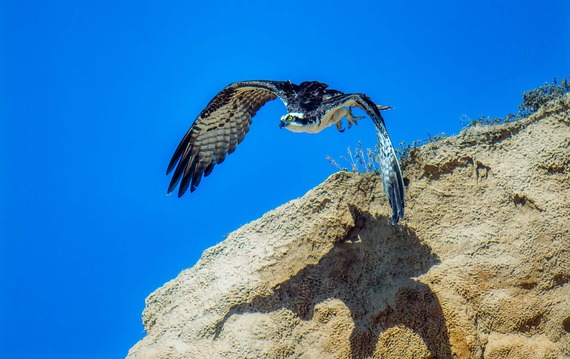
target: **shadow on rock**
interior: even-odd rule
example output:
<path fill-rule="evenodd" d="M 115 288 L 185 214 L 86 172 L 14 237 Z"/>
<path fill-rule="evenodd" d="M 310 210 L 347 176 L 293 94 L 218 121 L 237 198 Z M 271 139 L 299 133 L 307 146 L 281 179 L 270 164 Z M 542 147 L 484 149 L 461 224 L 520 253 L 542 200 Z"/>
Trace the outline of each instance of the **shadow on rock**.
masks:
<path fill-rule="evenodd" d="M 285 308 L 290 310 L 304 320 L 312 320 L 316 305 L 329 299 L 340 299 L 350 311 L 354 326 L 350 339 L 352 358 L 363 358 L 373 356 L 380 336 L 387 330 L 396 326 L 405 326 L 421 337 L 434 358 L 448 358 L 452 356 L 444 316 L 438 299 L 428 286 L 411 278 L 422 274 L 439 261 L 428 246 L 420 241 L 412 230 L 403 226 L 392 226 L 386 217 L 374 217 L 351 206 L 355 224 L 345 241 L 335 243 L 334 247 L 316 264 L 309 265 L 286 281 L 275 286 L 270 295 L 253 297 L 250 301 L 233 306 L 218 324 L 216 330 L 216 337 L 220 334 L 226 321 L 233 315 L 245 313 L 267 313 Z"/>

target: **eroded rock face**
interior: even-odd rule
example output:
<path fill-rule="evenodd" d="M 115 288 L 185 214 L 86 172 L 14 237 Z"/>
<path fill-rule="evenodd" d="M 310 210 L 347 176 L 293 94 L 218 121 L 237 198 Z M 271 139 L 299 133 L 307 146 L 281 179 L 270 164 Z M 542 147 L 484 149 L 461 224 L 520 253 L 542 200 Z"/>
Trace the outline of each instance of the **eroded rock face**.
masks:
<path fill-rule="evenodd" d="M 550 104 L 528 119 L 505 125 L 467 129 L 459 135 L 414 150 L 403 169 L 409 181 L 406 197 L 406 220 L 395 226 L 390 225 L 390 212 L 378 178 L 373 174 L 337 173 L 299 199 L 291 201 L 230 234 L 226 240 L 205 251 L 199 262 L 150 295 L 142 318 L 148 335 L 131 349 L 127 358 L 424 358 L 553 358 L 570 357 L 570 96 Z"/>

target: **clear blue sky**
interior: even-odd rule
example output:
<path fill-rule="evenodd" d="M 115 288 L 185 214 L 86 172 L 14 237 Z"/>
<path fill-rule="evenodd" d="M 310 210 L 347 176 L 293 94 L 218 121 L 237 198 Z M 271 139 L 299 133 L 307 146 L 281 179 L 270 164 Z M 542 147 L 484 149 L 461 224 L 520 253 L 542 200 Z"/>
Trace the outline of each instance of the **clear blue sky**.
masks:
<path fill-rule="evenodd" d="M 0 358 L 121 358 L 144 334 L 141 319 L 145 296 L 195 263 L 204 250 L 222 240 L 224 235 L 279 205 L 304 194 L 335 171 L 324 156 L 338 157 L 359 140 L 372 147 L 375 135 L 369 118 L 342 134 L 331 128 L 318 135 L 294 134 L 277 128 L 285 107 L 276 100 L 260 110 L 245 141 L 191 194 L 179 199 L 165 194 L 169 179 L 164 173 L 171 154 L 193 120 L 214 94 L 230 82 L 249 79 L 318 80 L 344 92 L 365 92 L 376 102 L 397 107 L 384 116 L 394 144 L 439 133 L 454 134 L 462 128 L 461 117 L 500 116 L 516 111 L 523 91 L 570 74 L 570 5 L 565 1 L 406 1 L 211 1 L 2 1 L 0 7 Z"/>

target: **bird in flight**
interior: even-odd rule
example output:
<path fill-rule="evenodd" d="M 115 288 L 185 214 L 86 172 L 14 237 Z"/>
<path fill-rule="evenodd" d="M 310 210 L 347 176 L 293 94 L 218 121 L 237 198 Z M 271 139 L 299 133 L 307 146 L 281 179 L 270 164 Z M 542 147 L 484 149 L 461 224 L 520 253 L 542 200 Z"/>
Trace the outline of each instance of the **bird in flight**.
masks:
<path fill-rule="evenodd" d="M 185 135 L 176 149 L 168 166 L 166 173 L 174 172 L 167 193 L 172 193 L 178 185 L 178 197 L 182 196 L 188 189 L 192 192 L 197 188 L 203 176 L 209 176 L 215 165 L 223 162 L 227 155 L 233 152 L 249 130 L 253 118 L 258 110 L 269 101 L 279 98 L 287 108 L 287 114 L 281 117 L 278 127 L 297 132 L 316 133 L 334 124 L 339 131 L 344 131 L 341 120 L 346 117 L 349 127 L 360 118 L 352 114 L 352 107 L 363 109 L 374 123 L 377 131 L 379 142 L 379 162 L 384 190 L 388 197 L 392 212 L 392 223 L 394 224 L 404 217 L 404 184 L 400 166 L 380 111 L 389 107 L 376 105 L 369 97 L 362 93 L 347 93 L 327 88 L 328 85 L 317 81 L 303 82 L 298 85 L 288 81 L 270 81 L 260 80 L 236 82 L 227 86 L 218 93 L 200 113 Z"/>

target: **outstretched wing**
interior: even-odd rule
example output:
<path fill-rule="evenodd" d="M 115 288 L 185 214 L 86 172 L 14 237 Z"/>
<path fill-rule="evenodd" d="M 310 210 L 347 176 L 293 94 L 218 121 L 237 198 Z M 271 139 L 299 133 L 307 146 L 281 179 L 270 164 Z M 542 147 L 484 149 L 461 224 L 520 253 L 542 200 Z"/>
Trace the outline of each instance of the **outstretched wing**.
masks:
<path fill-rule="evenodd" d="M 392 223 L 395 224 L 404 217 L 404 190 L 405 190 L 402 173 L 400 167 L 394 148 L 387 132 L 383 118 L 380 112 L 383 109 L 388 109 L 388 107 L 379 107 L 371 101 L 369 97 L 364 94 L 347 94 L 328 99 L 325 106 L 336 107 L 349 106 L 362 108 L 373 121 L 377 130 L 379 150 L 378 152 L 380 168 L 384 190 L 389 200 L 390 205 L 392 209 Z"/>
<path fill-rule="evenodd" d="M 179 183 L 178 197 L 182 196 L 190 186 L 191 193 L 195 190 L 199 184 L 203 175 L 208 176 L 212 171 L 215 165 L 223 162 L 227 154 L 231 154 L 243 139 L 248 131 L 253 117 L 264 104 L 279 97 L 286 103 L 285 90 L 294 85 L 289 82 L 267 81 L 247 81 L 230 84 L 219 92 L 201 112 L 183 138 L 175 151 L 166 172 L 168 174 L 176 167 L 167 192 L 171 194 Z"/>

